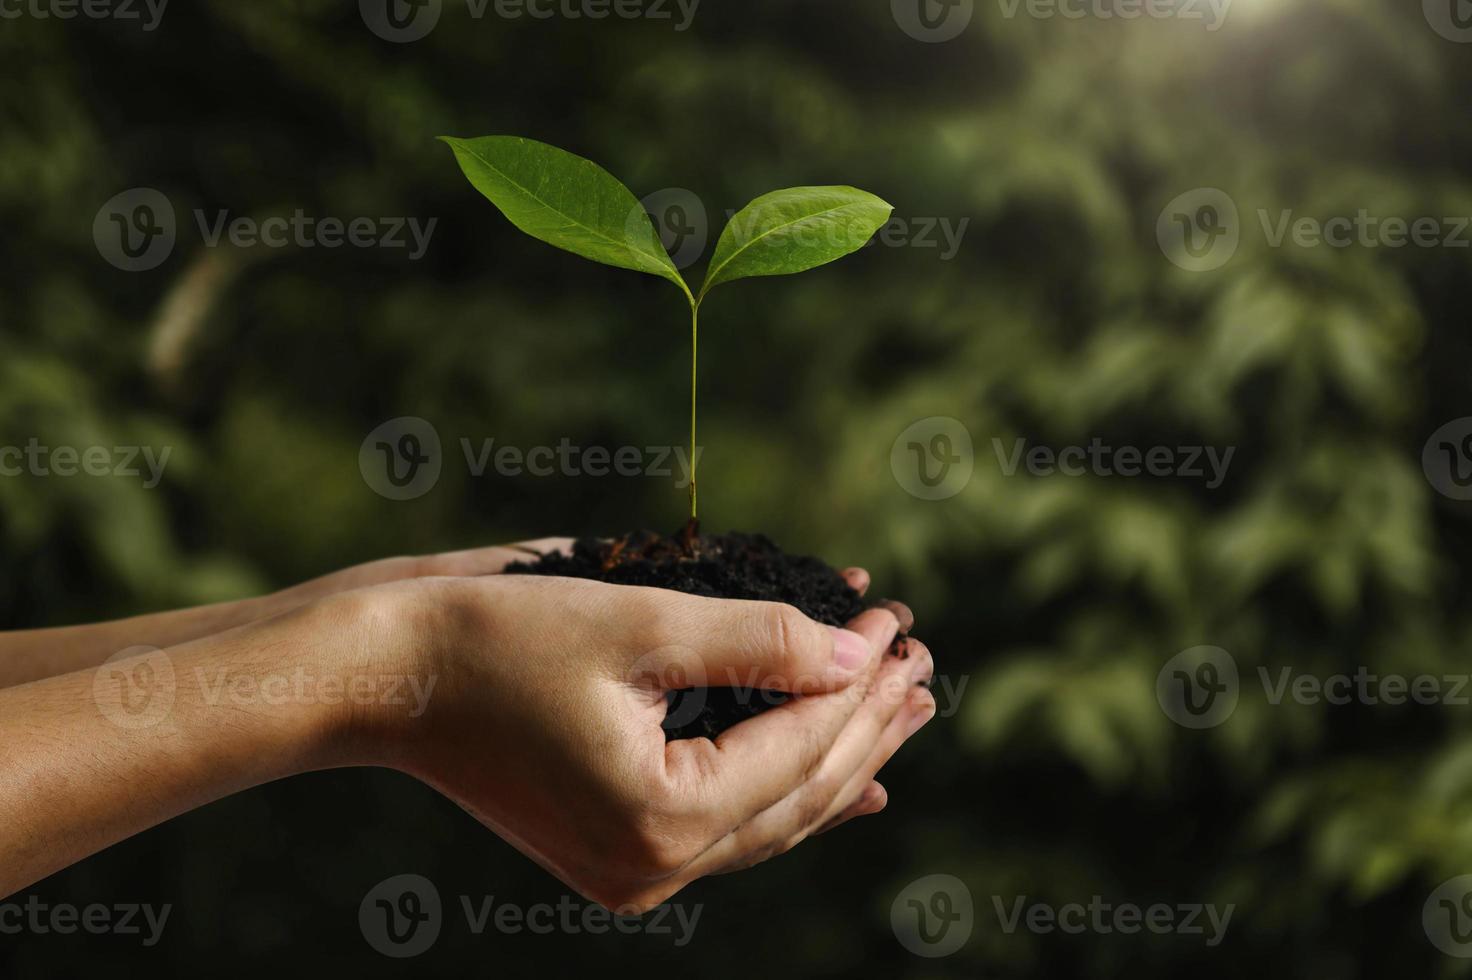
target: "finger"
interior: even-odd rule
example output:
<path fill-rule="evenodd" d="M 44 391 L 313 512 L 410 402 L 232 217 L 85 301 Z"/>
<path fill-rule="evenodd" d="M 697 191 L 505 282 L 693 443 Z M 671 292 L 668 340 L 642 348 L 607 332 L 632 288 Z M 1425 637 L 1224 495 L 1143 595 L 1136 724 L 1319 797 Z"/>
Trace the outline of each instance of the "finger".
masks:
<path fill-rule="evenodd" d="M 505 545 L 448 552 L 426 556 L 419 560 L 419 576 L 436 576 L 469 577 L 502 573 L 508 565 L 519 562 L 532 562 L 552 553 L 571 554 L 574 539 L 565 537 L 551 537 Z"/>
<path fill-rule="evenodd" d="M 639 686 L 670 690 L 694 687 L 722 687 L 813 694 L 843 689 L 871 667 L 876 657 L 874 638 L 848 629 L 838 629 L 815 622 L 790 605 L 771 602 L 706 598 L 661 590 L 645 590 L 656 605 L 651 617 L 658 625 L 641 622 L 634 626 L 641 634 L 631 648 L 648 650 L 627 668 L 626 678 Z M 877 621 L 885 623 L 890 638 L 898 628 L 896 618 L 886 611 L 874 611 Z"/>
<path fill-rule="evenodd" d="M 859 567 L 851 567 L 843 570 L 841 575 L 849 586 L 861 596 L 865 595 L 871 583 L 871 577 L 867 570 Z"/>
<path fill-rule="evenodd" d="M 897 620 L 884 610 L 869 610 L 849 623 L 853 635 L 869 649 L 869 664 L 858 681 L 843 690 L 796 698 L 730 728 L 715 740 L 697 739 L 672 742 L 666 746 L 666 767 L 673 778 L 686 780 L 689 791 L 711 809 L 715 823 L 712 844 L 794 792 L 821 768 L 850 721 L 865 702 L 882 664 L 894 659 L 881 657 L 898 630 Z"/>
<path fill-rule="evenodd" d="M 913 612 L 908 605 L 895 600 L 883 599 L 874 604 L 878 607 L 887 609 L 895 614 L 900 624 L 901 631 L 907 633 L 914 629 L 915 617 Z"/>
<path fill-rule="evenodd" d="M 917 687 L 910 691 L 906 705 L 890 722 L 877 742 L 869 757 L 852 776 L 849 782 L 835 798 L 828 811 L 820 821 L 824 827 L 852 807 L 860 800 L 875 777 L 905 743 L 935 716 L 937 707 L 933 694 L 927 688 Z"/>
<path fill-rule="evenodd" d="M 880 783 L 871 780 L 861 794 L 860 798 L 837 816 L 813 832 L 813 836 L 821 835 L 858 817 L 876 814 L 884 809 L 888 801 L 887 791 Z"/>
<path fill-rule="evenodd" d="M 859 786 L 837 806 L 838 795 L 846 791 L 897 715 L 910 703 L 910 691 L 923 690 L 915 687 L 915 676 L 927 670 L 928 653 L 907 660 L 885 657 L 865 702 L 851 719 L 818 770 L 791 793 L 728 834 L 697 860 L 703 874 L 730 866 L 744 867 L 785 851 L 813 829 L 853 802 L 863 787 Z M 874 774 L 869 771 L 862 782 L 867 782 Z"/>

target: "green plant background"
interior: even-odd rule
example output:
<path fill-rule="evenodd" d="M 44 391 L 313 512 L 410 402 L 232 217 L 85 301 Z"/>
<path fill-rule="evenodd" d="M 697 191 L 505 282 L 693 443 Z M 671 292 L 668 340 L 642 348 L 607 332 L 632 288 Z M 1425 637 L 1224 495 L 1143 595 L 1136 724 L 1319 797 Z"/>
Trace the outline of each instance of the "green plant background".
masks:
<path fill-rule="evenodd" d="M 702 511 L 709 526 L 765 530 L 788 547 L 871 568 L 879 591 L 911 602 L 944 676 L 967 685 L 953 716 L 934 723 L 891 766 L 889 809 L 753 871 L 692 886 L 681 900 L 705 905 L 694 942 L 681 949 L 661 936 L 469 935 L 455 895 L 555 903 L 563 888 L 431 791 L 390 773 L 344 772 L 296 778 L 201 809 L 61 873 L 32 890 L 51 902 L 172 902 L 177 909 L 158 947 L 87 936 L 0 939 L 0 974 L 74 976 L 101 966 L 175 974 L 318 973 L 511 976 L 653 969 L 677 976 L 1137 977 L 1174 975 L 1308 977 L 1465 976 L 1422 932 L 1422 901 L 1445 878 L 1472 871 L 1472 707 L 1269 705 L 1255 686 L 1256 668 L 1439 675 L 1469 670 L 1468 507 L 1436 495 L 1420 471 L 1421 446 L 1436 427 L 1468 413 L 1467 249 L 1268 248 L 1256 214 L 1472 215 L 1469 50 L 1440 38 L 1407 0 L 1237 0 L 1220 32 L 1182 21 L 1032 19 L 983 1 L 962 39 L 926 46 L 898 31 L 887 2 L 705 2 L 686 33 L 662 21 L 472 20 L 453 2 L 429 39 L 400 47 L 377 40 L 342 0 L 201 0 L 171 6 L 157 32 L 92 20 L 8 20 L 0 28 L 0 444 L 169 444 L 175 452 L 160 490 L 125 480 L 0 478 L 0 624 L 54 625 L 252 593 L 370 558 L 539 536 L 678 526 L 685 495 L 668 480 L 469 478 L 456 443 L 679 445 L 686 425 L 687 338 L 681 300 L 660 281 L 595 266 L 524 239 L 467 186 L 435 134 L 523 133 L 598 160 L 638 193 L 684 186 L 719 215 L 776 186 L 847 182 L 880 193 L 904 216 L 971 220 L 960 251 L 879 247 L 802 278 L 746 282 L 702 318 Z M 193 209 L 440 219 L 423 261 L 386 249 L 204 249 Z M 1094 436 L 1116 445 L 1237 446 L 1227 481 L 1003 476 L 991 440 L 1085 445 Z M 1235 903 L 1226 941 L 1212 949 L 1194 936 L 1003 933 L 990 897 L 1085 903 L 1096 894 L 1115 902 Z M 435 880 L 451 918 L 433 951 L 406 965 L 373 954 L 357 932 L 357 903 L 378 880 L 409 871 Z M 102 261 L 90 235 L 94 215 L 114 193 L 140 185 L 164 191 L 180 216 L 180 246 L 155 272 L 123 274 Z M 1180 649 L 1224 646 L 1242 668 L 1245 695 L 1228 723 L 1201 733 L 1175 727 L 1154 702 L 1156 671 Z M 430 419 L 446 444 L 446 475 L 420 500 L 390 503 L 366 488 L 356 461 L 367 431 L 400 414 Z M 890 902 L 909 881 L 932 872 L 962 877 L 977 902 L 977 927 L 963 950 L 942 960 L 911 957 L 890 932 Z M 1155 221 L 1167 200 L 1198 186 L 1224 188 L 1242 209 L 1242 247 L 1211 273 L 1179 271 L 1156 246 Z M 976 471 L 964 493 L 938 504 L 913 498 L 890 475 L 890 445 L 913 420 L 959 417 L 976 439 Z"/>

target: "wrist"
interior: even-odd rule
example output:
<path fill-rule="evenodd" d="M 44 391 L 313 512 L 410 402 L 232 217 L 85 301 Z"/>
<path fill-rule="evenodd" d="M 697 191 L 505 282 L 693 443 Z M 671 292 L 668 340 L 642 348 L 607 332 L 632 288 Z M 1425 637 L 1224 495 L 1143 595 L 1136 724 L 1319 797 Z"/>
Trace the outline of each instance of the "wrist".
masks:
<path fill-rule="evenodd" d="M 317 734 L 319 751 L 331 766 L 373 765 L 409 770 L 418 746 L 429 737 L 436 702 L 447 673 L 453 673 L 456 647 L 451 640 L 463 590 L 453 580 L 414 580 L 357 590 L 328 597 L 303 608 L 302 614 L 312 620 L 308 633 L 326 638 L 314 651 L 311 662 L 324 680 L 322 701 L 329 709 Z"/>

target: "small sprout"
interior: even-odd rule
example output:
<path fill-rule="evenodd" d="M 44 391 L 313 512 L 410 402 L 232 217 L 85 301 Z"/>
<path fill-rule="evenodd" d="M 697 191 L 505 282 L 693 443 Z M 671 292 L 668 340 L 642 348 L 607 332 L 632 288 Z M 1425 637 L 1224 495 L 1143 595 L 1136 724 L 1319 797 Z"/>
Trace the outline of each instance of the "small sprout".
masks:
<path fill-rule="evenodd" d="M 633 193 L 599 165 L 552 146 L 521 137 L 495 136 L 474 139 L 440 138 L 450 146 L 469 181 L 519 229 L 537 239 L 595 261 L 664 278 L 676 286 L 687 299 L 691 314 L 691 467 L 690 500 L 692 521 L 697 517 L 696 446 L 696 404 L 699 309 L 712 288 L 743 278 L 793 274 L 832 262 L 863 247 L 892 214 L 891 206 L 872 194 L 847 186 L 799 187 L 776 191 L 757 198 L 734 216 L 721 234 L 699 293 L 693 293 L 663 245 L 652 222 Z"/>

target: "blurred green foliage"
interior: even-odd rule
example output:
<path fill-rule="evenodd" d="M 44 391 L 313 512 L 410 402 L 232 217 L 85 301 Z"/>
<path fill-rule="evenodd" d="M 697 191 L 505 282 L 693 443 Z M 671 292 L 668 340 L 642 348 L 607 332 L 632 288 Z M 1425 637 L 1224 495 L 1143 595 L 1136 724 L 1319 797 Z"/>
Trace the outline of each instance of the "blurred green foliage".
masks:
<path fill-rule="evenodd" d="M 887 3 L 705 3 L 688 33 L 654 21 L 473 21 L 453 2 L 429 39 L 396 47 L 371 35 L 351 2 L 201 0 L 173 6 L 152 34 L 106 22 L 22 19 L 0 23 L 0 444 L 169 445 L 175 453 L 161 489 L 121 479 L 0 479 L 0 602 L 6 626 L 57 624 L 251 593 L 372 557 L 529 537 L 679 525 L 684 493 L 664 480 L 470 477 L 457 443 L 679 445 L 685 426 L 687 335 L 669 288 L 527 242 L 467 188 L 435 134 L 523 133 L 598 160 L 638 193 L 684 186 L 717 217 L 773 186 L 852 182 L 895 202 L 901 218 L 970 219 L 961 250 L 875 247 L 817 277 L 743 284 L 743 303 L 716 305 L 702 322 L 702 511 L 709 525 L 764 530 L 789 547 L 872 569 L 880 592 L 906 598 L 961 701 L 892 764 L 890 808 L 753 872 L 700 884 L 682 898 L 707 905 L 694 943 L 680 950 L 654 937 L 475 937 L 453 928 L 412 969 L 426 975 L 655 968 L 712 976 L 1168 976 L 1360 977 L 1466 975 L 1422 933 L 1421 902 L 1443 879 L 1472 871 L 1472 720 L 1467 706 L 1270 705 L 1255 672 L 1442 674 L 1468 671 L 1468 507 L 1436 495 L 1419 470 L 1422 442 L 1442 423 L 1469 413 L 1466 249 L 1269 248 L 1257 215 L 1472 215 L 1467 53 L 1430 30 L 1417 5 L 1393 0 L 1237 0 L 1220 32 L 1182 21 L 1008 18 L 987 2 L 956 42 L 921 45 L 897 29 Z M 263 788 L 182 818 L 55 877 L 40 889 L 56 900 L 172 901 L 180 907 L 163 944 L 148 951 L 86 936 L 0 952 L 16 976 L 65 975 L 99 961 L 176 972 L 225 953 L 219 972 L 347 967 L 364 976 L 396 972 L 357 935 L 357 903 L 372 883 L 405 870 L 430 875 L 443 893 L 553 902 L 561 887 L 426 789 L 391 774 L 332 773 Z M 205 249 L 191 212 L 439 218 L 429 255 L 411 263 L 400 249 Z M 1085 904 L 1096 893 L 1117 902 L 1231 901 L 1238 909 L 1220 947 L 1186 936 L 1002 933 L 990 896 Z M 1188 479 L 1004 475 L 992 441 L 1083 446 L 1096 437 L 1112 444 L 1236 446 L 1229 478 L 1214 491 Z M 977 901 L 978 929 L 962 952 L 933 962 L 909 956 L 890 934 L 889 903 L 907 882 L 929 872 L 961 876 Z M 358 445 L 375 425 L 401 414 L 431 419 L 446 446 L 446 475 L 428 496 L 398 504 L 372 494 L 357 471 Z M 1176 652 L 1202 643 L 1229 649 L 1243 674 L 1243 699 L 1227 723 L 1202 732 L 1176 727 L 1155 704 L 1156 672 Z M 129 275 L 101 260 L 90 233 L 99 206 L 137 185 L 167 193 L 179 215 L 179 248 L 157 271 Z M 890 476 L 890 444 L 917 418 L 961 418 L 976 439 L 976 474 L 958 498 L 915 500 Z M 1224 188 L 1242 211 L 1242 246 L 1222 269 L 1187 273 L 1163 257 L 1154 229 L 1165 202 L 1196 187 Z"/>

